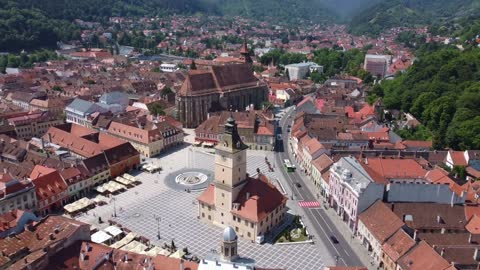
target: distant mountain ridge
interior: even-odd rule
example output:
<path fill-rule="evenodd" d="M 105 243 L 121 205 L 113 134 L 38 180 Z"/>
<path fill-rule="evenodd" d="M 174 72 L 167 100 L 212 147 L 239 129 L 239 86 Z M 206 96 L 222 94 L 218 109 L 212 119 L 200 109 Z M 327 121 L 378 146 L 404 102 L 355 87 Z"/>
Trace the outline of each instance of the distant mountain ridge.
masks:
<path fill-rule="evenodd" d="M 349 29 L 352 34 L 365 34 L 376 35 L 388 28 L 399 26 L 410 26 L 430 24 L 442 21 L 450 20 L 478 12 L 479 0 L 391 0 L 387 1 L 383 1 L 360 13 L 353 17 L 349 24 Z"/>

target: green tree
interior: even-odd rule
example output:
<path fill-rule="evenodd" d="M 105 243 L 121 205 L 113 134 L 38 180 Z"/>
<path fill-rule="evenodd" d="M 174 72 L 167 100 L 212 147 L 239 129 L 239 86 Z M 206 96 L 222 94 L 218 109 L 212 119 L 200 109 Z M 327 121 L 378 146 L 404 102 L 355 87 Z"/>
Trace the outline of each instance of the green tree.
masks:
<path fill-rule="evenodd" d="M 165 115 L 165 113 L 162 106 L 159 104 L 154 102 L 152 103 L 147 104 L 147 108 L 148 108 L 150 113 L 153 115 Z"/>

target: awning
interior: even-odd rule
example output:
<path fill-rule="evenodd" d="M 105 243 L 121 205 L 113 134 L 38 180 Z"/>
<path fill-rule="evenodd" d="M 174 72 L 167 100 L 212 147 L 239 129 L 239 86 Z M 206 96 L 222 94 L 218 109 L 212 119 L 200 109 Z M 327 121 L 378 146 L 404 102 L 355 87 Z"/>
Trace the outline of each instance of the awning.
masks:
<path fill-rule="evenodd" d="M 64 206 L 65 211 L 66 211 L 69 213 L 74 213 L 82 210 L 94 204 L 94 201 L 91 200 L 87 198 L 83 198 L 81 199 L 76 201 L 70 204 Z"/>
<path fill-rule="evenodd" d="M 118 249 L 126 245 L 134 240 L 137 235 L 135 233 L 131 232 L 130 232 L 123 238 L 110 246 L 111 248 Z"/>
<path fill-rule="evenodd" d="M 106 242 L 111 239 L 112 239 L 112 236 L 103 231 L 99 231 L 91 235 L 91 241 L 95 243 L 102 244 Z"/>
<path fill-rule="evenodd" d="M 104 184 L 96 188 L 97 191 L 101 193 L 114 193 L 121 190 L 125 190 L 127 189 L 126 186 L 123 185 L 114 181 L 110 181 L 110 182 Z"/>
<path fill-rule="evenodd" d="M 154 247 L 147 251 L 142 253 L 143 254 L 154 257 L 158 255 L 160 255 L 167 256 L 171 254 L 171 253 L 164 249 L 160 247 L 156 246 L 154 246 Z"/>
<path fill-rule="evenodd" d="M 138 253 L 141 253 L 145 251 L 148 247 L 145 245 L 137 241 L 133 241 L 119 249 L 122 250 Z"/>
<path fill-rule="evenodd" d="M 169 257 L 173 258 L 182 259 L 182 258 L 186 253 L 182 250 L 177 250 L 177 251 L 169 256 Z"/>
<path fill-rule="evenodd" d="M 121 184 L 128 186 L 133 184 L 134 183 L 130 180 L 119 176 L 115 178 L 115 181 Z"/>
<path fill-rule="evenodd" d="M 104 229 L 104 231 L 113 236 L 114 237 L 115 237 L 123 233 L 123 231 L 119 228 L 116 226 L 112 225 Z"/>
<path fill-rule="evenodd" d="M 129 180 L 133 182 L 136 182 L 137 180 L 135 177 L 127 173 L 124 173 L 122 177 Z"/>

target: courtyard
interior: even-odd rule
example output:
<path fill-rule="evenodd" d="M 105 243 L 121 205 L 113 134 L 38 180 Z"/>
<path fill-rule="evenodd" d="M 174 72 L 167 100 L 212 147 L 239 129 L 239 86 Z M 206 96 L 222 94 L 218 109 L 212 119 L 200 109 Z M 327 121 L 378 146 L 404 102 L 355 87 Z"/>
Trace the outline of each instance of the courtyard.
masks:
<path fill-rule="evenodd" d="M 189 190 L 171 186 L 172 177 L 181 172 L 190 171 L 199 171 L 208 176 L 208 182 L 213 178 L 214 156 L 211 149 L 207 149 L 190 146 L 186 144 L 184 148 L 179 148 L 157 158 L 148 159 L 144 162 L 153 162 L 162 166 L 163 171 L 152 174 L 145 172 L 132 173 L 143 183 L 115 196 L 107 205 L 97 207 L 78 217 L 79 220 L 92 224 L 100 229 L 106 227 L 108 223 L 98 224 L 98 217 L 102 217 L 103 221 L 112 220 L 134 232 L 151 240 L 152 244 L 160 246 L 173 240 L 178 248 L 188 247 L 189 252 L 201 258 L 205 257 L 209 254 L 217 252 L 222 234 L 222 229 L 211 225 L 204 224 L 197 219 L 197 205 L 196 198 L 202 190 Z M 334 261 L 326 247 L 319 241 L 314 244 L 270 244 L 271 240 L 261 245 L 239 238 L 239 255 L 256 261 L 257 266 L 262 267 L 292 269 L 321 269 L 325 264 L 332 265 Z M 289 188 L 278 170 L 282 169 L 282 165 L 274 164 L 273 152 L 255 151 L 248 151 L 248 166 L 247 170 L 250 175 L 256 175 L 258 169 L 269 177 L 274 185 L 289 194 Z M 289 201 L 287 205 L 290 209 L 291 217 L 298 211 L 297 201 Z M 275 172 L 270 172 L 265 157 L 270 161 L 275 168 Z M 159 232 L 161 239 L 156 239 Z M 111 216 L 116 212 L 116 217 Z M 277 230 L 283 231 L 284 227 Z"/>

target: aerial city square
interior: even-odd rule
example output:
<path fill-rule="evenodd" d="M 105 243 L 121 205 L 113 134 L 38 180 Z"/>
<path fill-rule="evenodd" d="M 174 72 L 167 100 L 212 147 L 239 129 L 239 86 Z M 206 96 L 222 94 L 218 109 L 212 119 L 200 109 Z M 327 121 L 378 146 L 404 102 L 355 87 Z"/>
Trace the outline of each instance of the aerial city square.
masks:
<path fill-rule="evenodd" d="M 29 270 L 223 270 L 480 270 L 480 7 L 477 0 L 354 0 L 83 0 L 0 0 L 0 269 Z"/>

